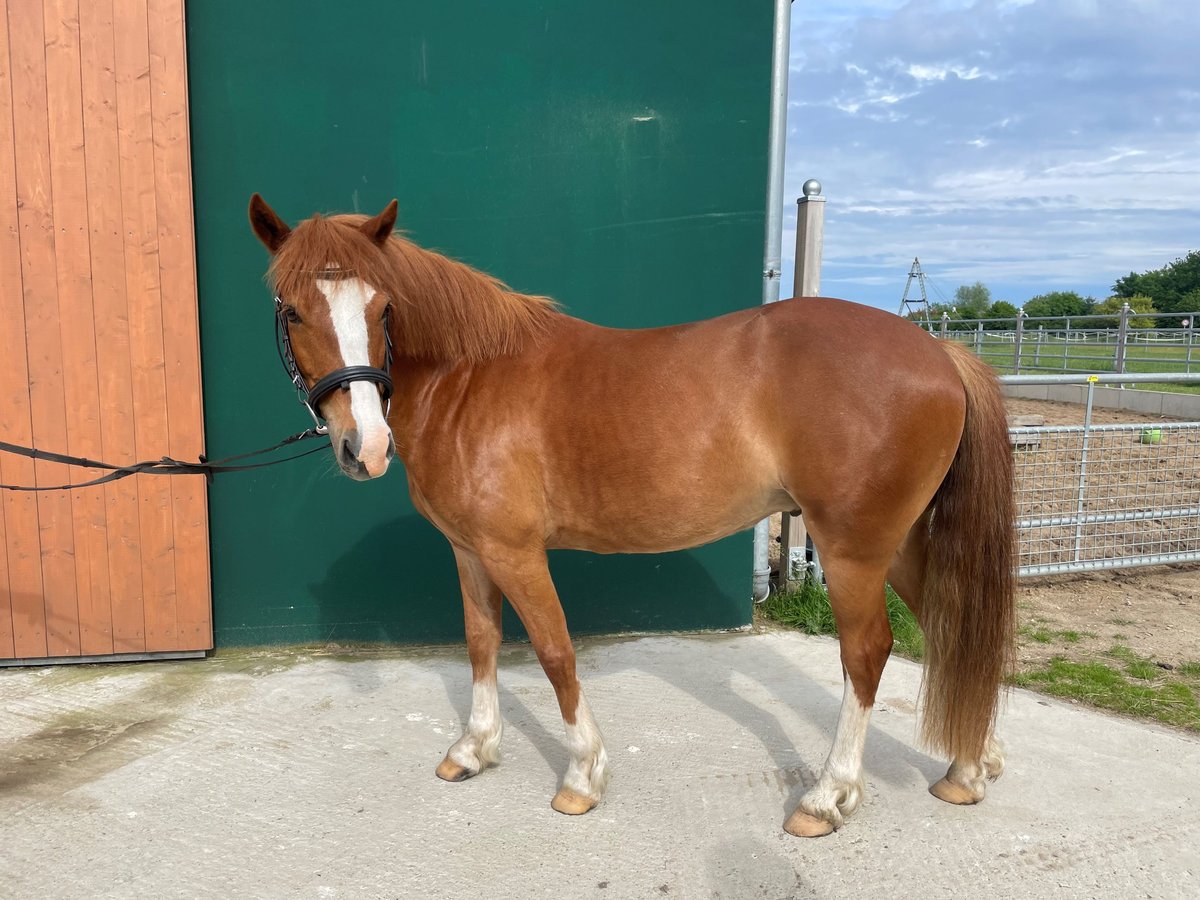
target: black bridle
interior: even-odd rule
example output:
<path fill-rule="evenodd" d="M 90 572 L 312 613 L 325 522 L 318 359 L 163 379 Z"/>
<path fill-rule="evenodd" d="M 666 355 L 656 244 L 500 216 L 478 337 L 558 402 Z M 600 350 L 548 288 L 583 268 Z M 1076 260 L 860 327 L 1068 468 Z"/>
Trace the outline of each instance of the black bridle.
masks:
<path fill-rule="evenodd" d="M 291 345 L 287 316 L 287 306 L 278 294 L 275 299 L 276 341 L 280 359 L 290 379 L 297 391 L 298 398 L 314 420 L 316 434 L 328 434 L 328 428 L 318 411 L 320 402 L 336 389 L 348 390 L 353 381 L 367 381 L 377 384 L 382 390 L 382 400 L 385 421 L 390 411 L 390 401 L 393 391 L 393 383 L 389 372 L 393 359 L 393 350 L 390 329 L 390 306 L 385 308 L 384 321 L 386 354 L 384 369 L 364 365 L 348 366 L 335 370 L 318 379 L 310 389 L 297 365 Z M 336 278 L 348 276 L 344 269 L 328 273 L 320 273 L 318 277 Z"/>

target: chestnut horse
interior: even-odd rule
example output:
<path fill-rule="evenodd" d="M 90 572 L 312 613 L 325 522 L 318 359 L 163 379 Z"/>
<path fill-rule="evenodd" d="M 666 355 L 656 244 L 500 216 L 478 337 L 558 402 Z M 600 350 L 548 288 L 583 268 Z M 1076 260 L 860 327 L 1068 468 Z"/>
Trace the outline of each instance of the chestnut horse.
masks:
<path fill-rule="evenodd" d="M 546 560 L 548 548 L 647 553 L 694 547 L 749 527 L 772 513 L 801 511 L 824 566 L 840 640 L 845 690 L 833 745 L 821 774 L 783 826 L 794 835 L 819 836 L 837 829 L 863 798 L 863 741 L 881 673 L 893 642 L 884 602 L 888 581 L 917 616 L 927 638 L 922 738 L 953 761 L 931 792 L 948 803 L 975 804 L 1004 766 L 993 732 L 1000 686 L 1012 655 L 1014 525 L 1011 454 L 998 381 L 980 360 L 889 313 L 833 299 L 805 298 L 746 309 L 710 320 L 649 330 L 613 330 L 566 316 L 547 298 L 517 294 L 495 279 L 395 235 L 396 201 L 377 216 L 315 216 L 290 229 L 256 193 L 248 209 L 253 230 L 272 255 L 269 272 L 296 364 L 307 388 L 338 372 L 315 403 L 326 420 L 338 464 L 353 479 L 384 475 L 394 452 L 404 463 L 413 504 L 450 540 L 459 573 L 474 691 L 469 720 L 436 771 L 449 782 L 470 778 L 497 760 L 502 729 L 495 683 L 503 596 L 512 604 L 557 695 L 571 760 L 552 805 L 559 813 L 582 814 L 600 802 L 609 776 L 605 747 L 578 680 L 572 643 Z"/>

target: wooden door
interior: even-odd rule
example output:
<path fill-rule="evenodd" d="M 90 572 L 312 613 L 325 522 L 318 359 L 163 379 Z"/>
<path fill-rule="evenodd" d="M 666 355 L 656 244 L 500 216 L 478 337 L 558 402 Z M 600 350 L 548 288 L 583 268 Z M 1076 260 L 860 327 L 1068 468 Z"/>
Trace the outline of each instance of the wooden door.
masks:
<path fill-rule="evenodd" d="M 0 0 L 0 440 L 117 463 L 166 456 L 194 460 L 203 450 L 203 436 L 187 104 L 183 0 Z M 34 494 L 0 491 L 0 661 L 204 650 L 212 646 L 206 487 L 202 477 L 141 476 L 94 488 Z M 97 472 L 0 453 L 0 482 L 45 485 L 90 479 Z"/>

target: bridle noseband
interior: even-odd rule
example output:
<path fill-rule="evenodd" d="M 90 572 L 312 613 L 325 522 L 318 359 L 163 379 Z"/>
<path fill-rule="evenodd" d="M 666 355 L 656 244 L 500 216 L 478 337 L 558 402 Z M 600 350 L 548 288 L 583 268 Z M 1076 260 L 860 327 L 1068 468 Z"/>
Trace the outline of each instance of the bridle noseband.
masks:
<path fill-rule="evenodd" d="M 275 298 L 276 342 L 281 361 L 290 379 L 297 391 L 298 398 L 314 420 L 316 434 L 328 434 L 328 426 L 322 422 L 318 410 L 320 402 L 336 389 L 348 390 L 353 381 L 369 381 L 382 387 L 382 399 L 385 421 L 390 411 L 390 401 L 393 391 L 393 383 L 389 372 L 393 359 L 393 349 L 390 331 L 390 306 L 385 308 L 384 321 L 386 354 L 384 369 L 361 365 L 347 366 L 333 371 L 320 378 L 310 389 L 297 365 L 291 344 L 285 303 L 278 294 Z M 343 272 L 339 272 L 340 277 L 345 277 Z"/>

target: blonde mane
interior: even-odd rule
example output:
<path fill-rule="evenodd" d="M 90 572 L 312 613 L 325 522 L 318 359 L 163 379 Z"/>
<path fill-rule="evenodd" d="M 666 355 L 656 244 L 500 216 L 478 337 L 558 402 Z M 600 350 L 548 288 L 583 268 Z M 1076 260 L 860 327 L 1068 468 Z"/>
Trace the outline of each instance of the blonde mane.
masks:
<path fill-rule="evenodd" d="M 394 316 L 393 335 L 396 353 L 422 359 L 477 362 L 517 353 L 547 330 L 558 308 L 550 298 L 516 293 L 501 281 L 464 264 L 422 248 L 394 232 L 380 247 L 358 229 L 368 216 L 347 214 L 326 217 L 317 215 L 296 226 L 272 261 L 268 276 L 277 294 L 286 298 L 312 286 L 315 274 L 332 268 L 352 273 L 392 299 Z"/>

